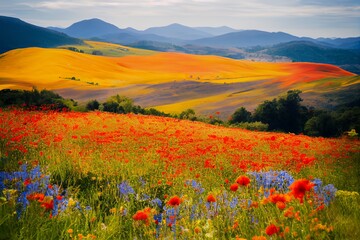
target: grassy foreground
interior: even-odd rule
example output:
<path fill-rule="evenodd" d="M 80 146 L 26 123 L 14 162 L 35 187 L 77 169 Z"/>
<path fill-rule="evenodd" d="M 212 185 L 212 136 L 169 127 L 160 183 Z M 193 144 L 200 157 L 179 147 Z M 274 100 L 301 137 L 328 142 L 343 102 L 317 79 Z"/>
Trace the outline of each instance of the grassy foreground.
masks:
<path fill-rule="evenodd" d="M 359 239 L 360 207 L 359 154 L 360 144 L 358 140 L 313 138 L 289 134 L 254 132 L 153 116 L 119 115 L 97 112 L 86 113 L 64 112 L 29 112 L 17 110 L 1 110 L 0 115 L 0 198 L 0 239 L 237 239 Z"/>

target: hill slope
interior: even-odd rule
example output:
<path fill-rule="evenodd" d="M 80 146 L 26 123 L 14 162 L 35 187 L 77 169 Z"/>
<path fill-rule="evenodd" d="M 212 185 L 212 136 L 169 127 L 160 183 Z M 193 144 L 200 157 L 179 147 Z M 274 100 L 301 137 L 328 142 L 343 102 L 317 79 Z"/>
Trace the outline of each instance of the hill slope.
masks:
<path fill-rule="evenodd" d="M 297 42 L 292 42 L 280 44 L 268 49 L 266 52 L 269 54 L 274 55 L 285 56 L 290 58 L 295 61 L 300 62 L 313 62 L 333 64 L 337 65 L 348 64 L 360 64 L 360 53 L 353 52 L 348 50 L 338 49 L 322 46 L 311 42 L 299 41 L 295 41 Z"/>
<path fill-rule="evenodd" d="M 214 37 L 195 40 L 190 43 L 201 45 L 217 47 L 241 47 L 262 46 L 267 46 L 285 42 L 294 41 L 298 40 L 299 38 L 295 36 L 285 33 L 281 32 L 273 33 L 255 30 L 247 30 L 243 31 L 235 32 Z"/>
<path fill-rule="evenodd" d="M 360 37 L 351 37 L 349 38 L 337 38 L 333 39 L 327 38 L 320 38 L 316 40 L 323 43 L 329 44 L 335 47 L 343 49 L 360 49 Z"/>
<path fill-rule="evenodd" d="M 87 100 L 93 98 L 102 99 L 118 93 L 134 98 L 136 103 L 145 106 L 163 106 L 158 109 L 174 112 L 181 111 L 187 108 L 192 108 L 206 114 L 217 110 L 230 115 L 238 106 L 254 107 L 264 100 L 275 97 L 289 89 L 300 89 L 306 92 L 326 94 L 348 88 L 353 88 L 360 82 L 360 78 L 333 65 L 304 63 L 264 63 L 235 60 L 213 56 L 200 56 L 176 53 L 161 53 L 148 56 L 127 56 L 119 58 L 87 55 L 60 49 L 51 49 L 30 48 L 10 51 L 0 56 L 0 88 L 22 88 L 29 89 L 36 85 L 40 89 L 55 90 L 63 96 L 77 100 Z"/>
<path fill-rule="evenodd" d="M 2 53 L 13 49 L 29 47 L 55 47 L 60 45 L 71 44 L 81 44 L 82 41 L 68 36 L 62 33 L 51 30 L 33 25 L 27 23 L 19 19 L 10 17 L 0 16 L 0 27 L 1 31 L 0 44 L 0 53 Z"/>
<path fill-rule="evenodd" d="M 151 55 L 156 53 L 158 53 L 154 51 L 130 47 L 116 44 L 103 42 L 89 41 L 85 40 L 83 45 L 66 45 L 60 46 L 57 48 L 63 49 L 67 49 L 72 50 L 78 52 L 82 51 L 86 54 L 106 56 L 113 57 L 119 57 L 131 55 Z"/>

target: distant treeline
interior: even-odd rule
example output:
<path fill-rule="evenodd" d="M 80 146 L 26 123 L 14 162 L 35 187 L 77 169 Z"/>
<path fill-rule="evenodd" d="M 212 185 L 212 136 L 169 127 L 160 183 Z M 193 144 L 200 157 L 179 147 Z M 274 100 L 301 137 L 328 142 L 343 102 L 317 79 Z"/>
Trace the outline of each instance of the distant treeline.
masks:
<path fill-rule="evenodd" d="M 303 133 L 310 136 L 337 137 L 353 129 L 358 133 L 360 130 L 360 98 L 348 104 L 339 106 L 334 110 L 321 110 L 313 108 L 308 108 L 301 105 L 301 90 L 290 90 L 286 94 L 272 100 L 263 101 L 252 113 L 243 107 L 238 108 L 232 115 L 229 121 L 222 121 L 219 117 L 219 113 L 208 117 L 196 115 L 194 109 L 188 109 L 178 114 L 168 114 L 153 108 L 144 108 L 134 104 L 133 100 L 127 97 L 118 95 L 113 96 L 102 102 L 95 100 L 90 100 L 84 105 L 80 105 L 72 99 L 65 99 L 59 95 L 51 91 L 46 90 L 38 91 L 36 88 L 31 91 L 21 90 L 12 90 L 6 89 L 0 91 L 0 107 L 5 108 L 11 106 L 15 106 L 33 110 L 42 109 L 84 111 L 91 111 L 95 110 L 123 114 L 131 113 L 138 114 L 159 116 L 205 122 L 211 124 L 243 128 L 251 130 L 289 132 L 298 134 Z"/>
<path fill-rule="evenodd" d="M 42 109 L 45 107 L 53 110 L 58 109 L 73 109 L 78 105 L 75 101 L 71 99 L 65 99 L 61 96 L 51 91 L 45 90 L 38 91 L 35 87 L 32 91 L 22 90 L 16 90 L 4 89 L 0 91 L 0 107 L 5 108 L 11 106 L 22 107 L 22 108 L 38 110 L 36 109 Z"/>
<path fill-rule="evenodd" d="M 269 101 L 265 101 L 256 108 L 252 114 L 243 107 L 237 109 L 231 117 L 229 121 L 230 124 L 249 124 L 255 122 L 267 123 L 269 131 L 276 131 L 296 133 L 296 134 L 303 133 L 310 136 L 337 137 L 348 131 L 355 129 L 356 133 L 360 131 L 360 99 L 355 100 L 352 102 L 345 105 L 338 106 L 333 110 L 321 110 L 310 107 L 310 108 L 301 105 L 300 90 L 290 90 L 284 95 Z"/>

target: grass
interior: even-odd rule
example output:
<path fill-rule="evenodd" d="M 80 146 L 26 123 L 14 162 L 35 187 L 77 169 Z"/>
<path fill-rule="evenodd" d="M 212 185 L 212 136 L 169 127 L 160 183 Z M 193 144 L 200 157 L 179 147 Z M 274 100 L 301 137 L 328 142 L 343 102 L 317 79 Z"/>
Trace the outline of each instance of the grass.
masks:
<path fill-rule="evenodd" d="M 102 56 L 115 57 L 121 57 L 131 55 L 145 56 L 150 55 L 156 54 L 158 52 L 149 50 L 133 48 L 117 44 L 109 43 L 105 42 L 89 41 L 84 41 L 85 45 L 68 45 L 60 46 L 57 48 L 62 49 L 75 48 L 79 50 L 80 51 L 81 50 L 86 54 L 93 54 L 94 51 L 99 51 L 104 55 Z"/>
<path fill-rule="evenodd" d="M 186 239 L 251 239 L 256 236 L 262 236 L 266 239 L 358 239 L 359 212 L 356 194 L 359 190 L 359 154 L 360 144 L 358 140 L 313 138 L 300 135 L 250 131 L 220 127 L 202 123 L 150 116 L 120 115 L 97 112 L 86 113 L 64 112 L 29 112 L 17 110 L 2 110 L 0 114 L 0 138 L 1 170 L 10 173 L 17 171 L 17 176 L 12 180 L 0 173 L 0 179 L 6 186 L 1 196 L 0 213 L 2 217 L 0 223 L 0 239 L 124 239 L 165 239 L 169 238 Z M 320 194 L 313 186 L 302 199 L 288 188 L 291 181 L 300 179 L 321 179 L 323 184 L 317 188 L 325 191 Z M 230 186 L 234 184 L 239 176 L 247 176 L 251 181 L 248 186 L 239 185 L 237 191 L 231 191 Z M 273 196 L 283 193 L 285 209 L 268 194 L 271 187 L 275 188 Z M 169 201 L 174 195 L 182 199 L 179 205 L 172 206 Z M 270 179 L 268 183 L 262 182 L 258 176 L 260 172 Z M 36 198 L 31 193 L 43 193 L 48 196 L 43 199 Z M 335 191 L 329 184 L 333 184 L 338 190 L 335 198 L 330 197 Z M 24 196 L 29 199 L 29 205 L 24 209 Z M 270 224 L 277 233 L 270 235 Z M 322 200 L 321 196 L 329 196 L 329 202 Z M 215 202 L 207 200 L 211 194 L 215 198 Z M 45 205 L 53 200 L 54 206 Z M 276 181 L 271 181 L 279 176 L 283 176 Z M 25 174 L 33 169 L 31 175 Z M 21 214 L 19 219 L 16 212 Z"/>

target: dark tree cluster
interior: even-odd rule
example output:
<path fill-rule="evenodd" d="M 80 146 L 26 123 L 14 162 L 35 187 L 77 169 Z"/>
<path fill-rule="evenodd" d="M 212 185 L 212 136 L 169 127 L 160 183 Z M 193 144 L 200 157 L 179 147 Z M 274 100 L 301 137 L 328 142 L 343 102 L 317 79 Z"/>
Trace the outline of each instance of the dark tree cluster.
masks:
<path fill-rule="evenodd" d="M 0 90 L 0 107 L 5 108 L 10 106 L 14 106 L 32 109 L 36 109 L 47 105 L 50 109 L 70 109 L 77 105 L 77 103 L 71 99 L 72 100 L 65 99 L 59 95 L 51 91 L 45 90 L 38 91 L 35 87 L 32 91 L 22 90 L 14 90 L 6 89 Z"/>
<path fill-rule="evenodd" d="M 130 113 L 148 115 L 163 116 L 170 117 L 171 115 L 157 110 L 153 108 L 146 109 L 134 104 L 133 100 L 127 97 L 118 95 L 117 95 L 109 97 L 105 102 L 101 103 L 96 100 L 92 100 L 87 103 L 86 106 L 86 110 L 90 111 L 97 110 L 102 110 L 102 111 L 115 113 L 124 114 Z"/>
<path fill-rule="evenodd" d="M 229 122 L 231 124 L 240 125 L 244 123 L 260 122 L 268 125 L 268 130 L 272 131 L 276 131 L 297 133 L 303 133 L 312 136 L 334 137 L 339 136 L 345 132 L 355 128 L 356 133 L 360 131 L 360 107 L 359 100 L 353 102 L 347 105 L 340 106 L 336 109 L 332 111 L 318 110 L 306 107 L 301 105 L 300 90 L 289 90 L 287 94 L 274 99 L 265 101 L 257 107 L 253 113 L 249 112 L 243 107 L 241 107 L 234 112 Z"/>

